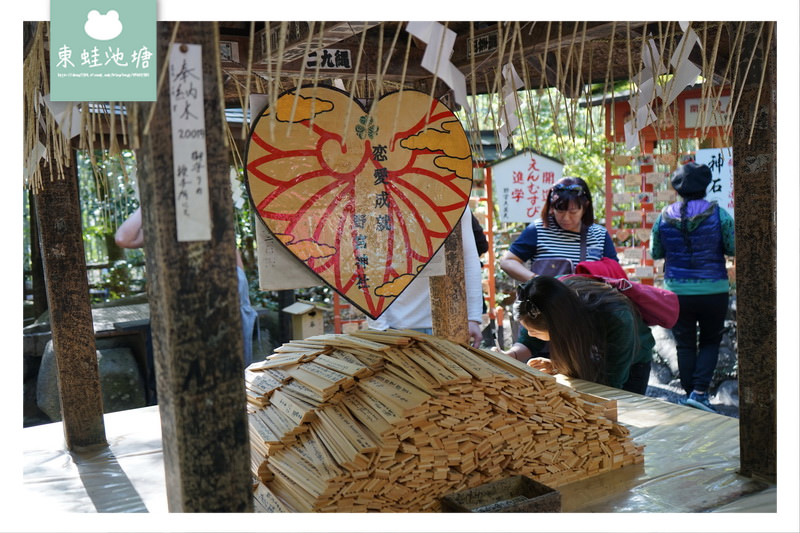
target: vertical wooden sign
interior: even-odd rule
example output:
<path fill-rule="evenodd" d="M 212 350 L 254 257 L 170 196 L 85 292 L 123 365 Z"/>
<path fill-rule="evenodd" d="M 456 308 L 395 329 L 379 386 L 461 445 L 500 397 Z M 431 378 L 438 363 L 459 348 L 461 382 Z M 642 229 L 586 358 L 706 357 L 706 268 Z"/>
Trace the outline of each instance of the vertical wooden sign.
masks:
<path fill-rule="evenodd" d="M 208 188 L 205 120 L 203 107 L 202 50 L 201 45 L 194 45 L 173 43 L 169 57 L 170 108 L 173 152 L 173 167 L 175 187 L 175 199 L 177 230 L 177 238 L 179 242 L 189 241 L 210 240 L 211 234 Z"/>

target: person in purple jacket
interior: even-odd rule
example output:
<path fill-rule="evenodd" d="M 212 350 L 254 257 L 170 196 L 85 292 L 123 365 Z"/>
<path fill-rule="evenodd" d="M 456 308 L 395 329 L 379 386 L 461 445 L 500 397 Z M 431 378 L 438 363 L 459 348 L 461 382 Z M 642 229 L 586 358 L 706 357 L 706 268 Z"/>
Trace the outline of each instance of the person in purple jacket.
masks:
<path fill-rule="evenodd" d="M 665 259 L 664 287 L 678 295 L 680 309 L 679 318 L 672 330 L 676 342 L 680 381 L 687 395 L 685 404 L 706 411 L 715 412 L 710 403 L 708 391 L 718 359 L 719 346 L 722 338 L 729 297 L 729 283 L 725 256 L 735 256 L 734 223 L 729 213 L 718 205 L 705 199 L 707 188 L 712 178 L 710 167 L 690 162 L 675 171 L 671 178 L 671 184 L 681 197 L 679 201 L 665 207 L 653 226 L 650 242 L 650 252 L 653 259 Z"/>

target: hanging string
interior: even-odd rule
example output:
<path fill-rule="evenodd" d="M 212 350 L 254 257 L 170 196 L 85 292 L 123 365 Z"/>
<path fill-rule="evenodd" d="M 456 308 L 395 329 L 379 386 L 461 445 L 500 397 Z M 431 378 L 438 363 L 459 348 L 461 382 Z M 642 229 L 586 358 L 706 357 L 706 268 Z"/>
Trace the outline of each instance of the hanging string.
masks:
<path fill-rule="evenodd" d="M 221 62 L 221 54 L 217 53 L 215 56 L 214 64 L 216 76 L 220 115 L 222 127 L 229 130 L 226 113 L 226 102 L 224 90 L 223 72 Z M 220 38 L 218 22 L 213 22 L 213 28 L 214 50 L 220 50 Z M 227 136 L 223 131 L 223 147 L 228 149 L 231 145 Z M 243 107 L 243 116 L 242 131 L 246 130 L 246 117 Z"/>
<path fill-rule="evenodd" d="M 287 136 L 291 136 L 295 121 L 295 114 L 298 103 L 301 97 L 300 82 L 303 78 L 305 70 L 305 61 L 301 59 L 301 68 L 299 77 L 295 87 L 291 110 L 289 114 L 289 122 L 286 134 Z M 308 57 L 311 48 L 311 44 L 314 32 L 315 21 L 310 21 L 308 34 L 306 40 L 303 58 Z M 324 29 L 324 22 L 320 24 Z M 312 107 L 314 104 L 314 100 L 312 100 Z M 313 107 L 311 116 L 313 117 Z"/>
<path fill-rule="evenodd" d="M 723 88 L 722 84 L 716 92 L 716 97 L 713 96 L 714 92 L 713 86 L 709 88 L 709 92 L 712 96 L 713 101 L 709 101 L 709 105 L 703 106 L 701 110 L 701 122 L 702 126 L 701 131 L 701 138 L 705 138 L 708 130 L 711 124 L 706 118 L 708 109 L 718 109 L 724 86 Z M 731 47 L 731 53 L 728 58 L 728 61 L 721 76 L 721 80 L 728 80 L 731 97 L 731 101 L 736 90 L 735 81 L 729 79 L 731 67 L 734 58 L 733 49 Z M 720 132 L 724 143 L 728 145 L 731 121 L 729 120 L 727 124 L 718 126 L 717 131 L 719 135 Z M 714 45 L 718 47 L 725 24 L 722 21 L 718 27 L 717 43 Z M 710 63 L 711 79 L 715 76 L 713 67 L 716 63 L 716 55 L 714 55 Z M 738 42 L 742 34 L 738 31 L 733 43 Z"/>
<path fill-rule="evenodd" d="M 614 41 L 616 34 L 616 21 L 612 21 L 611 35 L 608 52 L 608 58 L 604 83 L 602 101 L 602 105 L 605 110 L 606 103 L 606 96 L 608 89 L 608 84 L 609 76 L 614 77 L 612 69 L 612 64 L 614 45 Z M 610 117 L 606 115 L 607 131 L 612 131 L 612 139 L 616 140 L 616 119 L 615 112 L 616 108 L 615 101 L 615 87 L 616 83 L 612 80 L 611 87 L 611 102 L 609 106 L 610 112 Z M 611 142 L 611 156 L 615 157 L 617 153 L 617 142 Z M 610 119 L 610 125 L 608 123 Z"/>
<path fill-rule="evenodd" d="M 530 87 L 530 73 L 525 56 L 524 43 L 520 24 L 516 21 L 514 32 L 514 38 L 518 45 L 518 53 L 522 72 L 521 76 L 525 89 L 523 92 L 528 105 L 528 109 L 532 109 L 530 96 L 531 92 Z M 520 126 L 520 135 L 523 140 L 523 145 L 529 145 L 530 138 L 521 103 L 519 104 Z"/>
<path fill-rule="evenodd" d="M 477 102 L 477 82 L 475 74 L 475 55 L 473 45 L 475 39 L 474 22 L 470 20 L 469 25 L 469 43 L 467 52 L 470 60 L 470 71 L 469 75 L 471 94 L 471 110 L 465 110 L 468 126 L 467 130 L 471 136 L 472 144 L 481 160 L 486 160 L 483 147 L 480 123 L 478 119 Z"/>
<path fill-rule="evenodd" d="M 176 21 L 173 26 L 173 30 L 168 43 L 162 68 L 158 78 L 157 89 L 157 95 L 160 95 L 166 78 L 169 64 L 169 58 L 172 46 L 175 42 L 178 29 L 180 25 L 180 21 Z M 150 130 L 150 125 L 157 106 L 157 102 L 153 102 L 150 107 L 143 131 L 143 135 L 148 135 Z"/>
<path fill-rule="evenodd" d="M 745 68 L 745 71 L 741 79 L 741 83 L 742 89 L 739 90 L 736 100 L 736 103 L 733 109 L 733 115 L 735 116 L 741 97 L 744 92 L 743 87 L 744 87 L 756 52 L 758 48 L 756 44 L 760 40 L 765 21 L 761 21 L 757 35 Z M 743 21 L 740 25 L 745 25 Z"/>
<path fill-rule="evenodd" d="M 354 69 L 354 75 L 350 85 L 350 93 L 353 94 L 355 89 L 357 86 L 357 81 L 358 71 L 360 67 L 366 35 L 367 31 L 362 31 L 356 63 Z M 350 123 L 352 106 L 348 106 L 344 124 L 343 123 L 342 137 L 346 139 L 346 132 L 350 130 Z"/>
<path fill-rule="evenodd" d="M 275 125 L 277 121 L 277 102 L 282 92 L 281 81 L 281 74 L 286 34 L 288 25 L 287 21 L 282 21 L 279 26 L 279 32 L 278 49 L 276 59 L 275 75 L 273 81 L 274 85 L 270 95 L 271 108 L 270 119 L 270 137 L 275 138 Z M 271 31 L 267 23 L 265 38 L 266 37 L 268 52 L 268 61 L 271 63 L 273 59 L 271 52 Z"/>
<path fill-rule="evenodd" d="M 701 102 L 711 101 L 713 97 L 713 82 L 715 75 L 714 68 L 719 48 L 723 27 L 723 23 L 720 23 L 717 28 L 715 40 L 710 59 L 706 62 L 706 55 L 703 53 L 704 64 L 703 75 L 704 79 L 703 90 L 701 94 Z M 703 118 L 701 133 L 701 138 L 705 138 L 706 126 L 705 120 Z M 701 117 L 704 117 L 707 105 L 701 106 Z M 717 98 L 721 95 L 722 87 L 720 87 Z M 707 40 L 704 37 L 704 42 Z"/>
<path fill-rule="evenodd" d="M 767 65 L 768 63 L 774 27 L 774 21 L 770 21 L 768 27 L 767 40 L 764 52 L 762 70 L 755 104 L 753 109 L 758 110 L 761 96 L 763 88 Z M 754 111 L 748 138 L 748 146 L 753 138 L 752 137 L 758 113 Z M 758 46 L 754 45 L 754 51 Z M 761 33 L 759 29 L 759 38 Z"/>
<path fill-rule="evenodd" d="M 584 97 L 586 104 L 586 120 L 584 124 L 585 128 L 585 140 L 584 145 L 590 149 L 594 148 L 594 122 L 593 101 L 591 87 L 591 76 L 589 82 L 584 84 Z M 594 47 L 590 44 L 589 59 L 589 73 L 593 72 L 594 60 Z M 584 28 L 584 38 L 585 40 L 586 25 Z"/>
<path fill-rule="evenodd" d="M 401 89 L 405 84 L 405 80 L 407 72 L 407 68 L 412 40 L 412 35 L 407 32 L 407 38 L 406 47 L 401 74 L 401 83 L 400 81 Z M 402 105 L 403 91 L 401 90 L 398 96 L 398 101 L 393 122 L 393 126 L 392 131 L 396 131 L 397 127 L 397 122 Z M 394 149 L 394 144 L 392 144 L 391 149 Z"/>
<path fill-rule="evenodd" d="M 524 93 L 528 105 L 528 109 L 533 123 L 534 141 L 537 148 L 539 147 L 538 124 L 538 120 L 531 94 L 533 89 L 531 84 L 532 78 L 523 44 L 523 39 L 520 31 L 517 38 L 520 40 L 520 61 L 523 72 L 522 77 L 524 81 L 526 89 Z M 524 145 L 531 145 L 530 133 L 524 120 L 522 122 L 523 126 L 522 131 Z M 532 31 L 536 23 L 531 23 L 530 33 Z"/>

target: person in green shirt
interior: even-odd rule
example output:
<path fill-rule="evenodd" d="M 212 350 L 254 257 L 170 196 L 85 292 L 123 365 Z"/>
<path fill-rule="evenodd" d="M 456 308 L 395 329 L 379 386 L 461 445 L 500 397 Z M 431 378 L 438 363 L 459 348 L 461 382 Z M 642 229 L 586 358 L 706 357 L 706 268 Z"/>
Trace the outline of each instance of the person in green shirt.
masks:
<path fill-rule="evenodd" d="M 647 387 L 655 342 L 649 327 L 644 323 L 635 307 L 626 296 L 604 283 L 579 276 L 573 276 L 560 279 L 538 275 L 517 288 L 517 300 L 514 305 L 514 317 L 522 326 L 517 342 L 505 353 L 543 372 L 563 374 L 572 377 L 600 383 L 644 395 Z M 550 342 L 550 359 L 532 357 L 546 340 Z"/>

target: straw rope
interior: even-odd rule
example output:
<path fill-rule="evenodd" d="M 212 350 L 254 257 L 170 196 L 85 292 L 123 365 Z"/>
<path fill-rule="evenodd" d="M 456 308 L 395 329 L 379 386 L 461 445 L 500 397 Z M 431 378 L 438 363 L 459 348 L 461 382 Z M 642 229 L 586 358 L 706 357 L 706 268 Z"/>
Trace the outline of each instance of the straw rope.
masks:
<path fill-rule="evenodd" d="M 468 96 L 472 108 L 462 114 L 478 155 L 485 157 L 478 130 L 488 124 L 496 130 L 516 112 L 521 122 L 514 134 L 527 146 L 541 147 L 539 117 L 548 105 L 553 117 L 552 131 L 561 157 L 567 142 L 578 143 L 578 126 L 587 133 L 582 142 L 590 147 L 596 125 L 592 110 L 590 83 L 583 72 L 592 72 L 604 42 L 608 44 L 601 104 L 604 108 L 617 91 L 613 70 L 615 53 L 626 53 L 629 80 L 643 67 L 643 54 L 656 54 L 646 43 L 650 38 L 657 39 L 659 61 L 665 61 L 664 54 L 679 41 L 688 47 L 676 22 L 657 22 L 657 36 L 633 35 L 631 22 L 626 22 L 620 39 L 617 22 L 611 22 L 609 38 L 587 40 L 589 23 L 546 22 L 543 48 L 534 53 L 525 50 L 523 32 L 526 27 L 529 35 L 544 22 L 497 22 L 497 51 L 481 59 L 469 51 Z M 729 142 L 744 85 L 758 49 L 767 54 L 761 66 L 757 104 L 765 82 L 768 57 L 774 33 L 774 22 L 760 24 L 751 50 L 744 51 L 745 23 L 695 23 L 694 27 L 704 48 L 700 70 L 705 82 L 702 87 L 700 112 L 697 127 L 702 139 L 712 130 Z M 256 43 L 255 22 L 250 23 L 245 75 L 223 69 L 219 58 L 215 63 L 221 116 L 226 130 L 222 138 L 234 164 L 242 165 L 242 157 L 225 118 L 225 85 L 232 87 L 240 101 L 244 118 L 241 139 L 246 139 L 250 95 L 255 92 L 267 95 L 270 107 L 274 105 L 278 96 L 288 87 L 321 83 L 320 66 L 308 70 L 303 62 L 298 75 L 282 75 L 284 51 L 290 22 L 284 21 L 270 30 L 269 22 L 265 23 L 266 66 L 257 70 L 253 62 Z M 25 109 L 24 158 L 31 156 L 41 142 L 47 157 L 43 163 L 30 166 L 24 185 L 35 192 L 42 188 L 42 170 L 47 168 L 52 179 L 62 179 L 69 160 L 70 140 L 64 137 L 55 119 L 40 99 L 50 91 L 44 39 L 50 24 L 41 23 L 24 63 L 24 103 Z M 80 105 L 80 127 L 77 147 L 86 151 L 97 180 L 101 180 L 95 150 L 107 151 L 111 157 L 120 157 L 122 146 L 138 149 L 141 135 L 148 135 L 156 105 L 150 104 L 141 131 L 138 119 L 142 104 L 115 102 L 84 104 Z M 355 74 L 349 81 L 348 92 L 370 102 L 369 114 L 373 115 L 378 98 L 390 89 L 408 89 L 407 75 L 413 37 L 407 35 L 404 50 L 398 46 L 405 24 L 396 25 L 390 43 L 384 43 L 387 27 L 380 23 L 375 74 L 366 75 L 361 72 L 376 50 L 365 51 L 366 32 L 361 31 L 358 49 L 354 56 Z M 516 59 L 526 91 L 516 95 L 514 107 L 501 103 L 502 67 Z M 305 44 L 305 53 L 324 47 L 325 22 L 310 22 Z M 713 122 L 724 87 L 714 82 L 722 81 L 730 88 L 731 102 L 725 125 L 715 127 Z M 659 106 L 654 127 L 659 142 L 663 125 L 676 123 L 674 106 Z M 399 47 L 402 59 L 400 81 L 386 80 L 390 62 Z M 727 63 L 716 70 L 724 30 L 732 40 Z M 481 80 L 488 89 L 487 108 L 481 112 L 477 85 Z M 162 90 L 169 63 L 165 58 L 157 80 L 158 92 Z M 434 74 L 426 88 L 433 99 L 437 93 L 438 77 Z M 533 98 L 532 90 L 551 85 L 559 90 L 546 90 L 543 98 Z M 220 24 L 213 22 L 214 44 L 220 44 Z M 612 127 L 617 119 L 613 104 L 606 119 Z M 174 22 L 169 42 L 174 43 L 180 23 Z M 342 123 L 343 132 L 349 128 L 353 119 L 349 114 Z M 475 40 L 475 26 L 470 22 L 468 42 Z M 588 104 L 583 115 L 578 106 L 582 97 Z M 617 143 L 612 143 L 607 155 L 616 156 Z M 108 184 L 97 182 L 98 190 L 106 190 Z M 295 91 L 293 109 L 297 106 L 299 92 Z M 755 122 L 750 125 L 749 143 L 754 131 Z M 269 113 L 270 124 L 274 126 L 275 114 Z M 394 119 L 400 115 L 402 95 Z M 538 84 L 534 70 L 538 63 Z"/>

